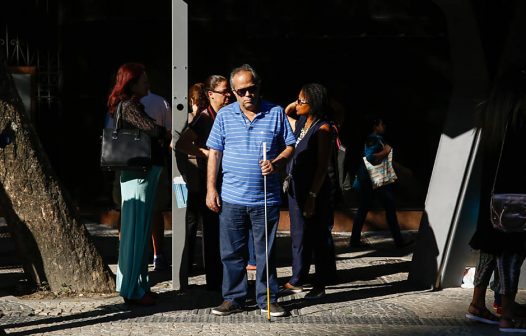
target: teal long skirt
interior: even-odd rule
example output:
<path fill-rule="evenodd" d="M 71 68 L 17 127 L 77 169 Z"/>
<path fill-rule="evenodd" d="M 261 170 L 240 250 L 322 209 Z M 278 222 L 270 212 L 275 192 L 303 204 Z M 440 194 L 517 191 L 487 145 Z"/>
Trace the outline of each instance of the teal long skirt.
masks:
<path fill-rule="evenodd" d="M 122 297 L 129 299 L 141 299 L 150 289 L 148 275 L 148 250 L 151 233 L 151 224 L 152 212 L 155 201 L 156 191 L 161 170 L 160 166 L 154 166 L 146 172 L 122 170 L 120 179 L 122 200 L 121 217 L 121 227 L 119 249 L 118 267 L 116 281 L 117 290 Z"/>

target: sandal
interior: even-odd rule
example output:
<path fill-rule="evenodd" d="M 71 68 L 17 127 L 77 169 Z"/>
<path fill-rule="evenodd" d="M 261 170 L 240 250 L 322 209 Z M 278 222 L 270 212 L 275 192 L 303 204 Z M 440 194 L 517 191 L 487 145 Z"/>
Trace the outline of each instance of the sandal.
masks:
<path fill-rule="evenodd" d="M 526 319 L 526 306 L 522 304 L 516 303 L 515 304 L 514 316 L 518 319 Z M 498 316 L 502 315 L 502 305 L 499 305 L 495 303 L 494 302 L 493 307 L 497 316 Z"/>
<path fill-rule="evenodd" d="M 506 327 L 499 326 L 499 330 L 500 332 L 519 333 L 526 333 L 526 321 L 524 320 L 517 320 L 501 319 L 501 323 L 503 321 L 508 321 L 510 325 Z"/>
<path fill-rule="evenodd" d="M 488 324 L 494 325 L 498 325 L 499 323 L 499 318 L 493 314 L 485 307 L 481 308 L 476 306 L 472 304 L 469 305 L 468 311 L 465 315 L 466 318 L 472 321 Z"/>

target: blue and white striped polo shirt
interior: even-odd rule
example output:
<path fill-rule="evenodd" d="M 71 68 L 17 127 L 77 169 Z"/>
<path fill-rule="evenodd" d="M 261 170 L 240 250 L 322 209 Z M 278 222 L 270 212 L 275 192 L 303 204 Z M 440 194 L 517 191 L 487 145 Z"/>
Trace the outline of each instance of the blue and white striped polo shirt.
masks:
<path fill-rule="evenodd" d="M 267 142 L 267 160 L 275 159 L 288 145 L 294 145 L 296 141 L 288 121 L 282 107 L 263 101 L 260 105 L 260 111 L 251 123 L 241 111 L 238 101 L 228 105 L 219 111 L 206 144 L 209 148 L 223 152 L 222 163 L 222 171 L 223 177 L 221 189 L 221 197 L 223 201 L 233 204 L 248 206 L 264 206 L 264 185 L 259 161 L 263 159 L 263 142 Z M 280 179 L 279 174 L 272 174 L 267 176 L 267 204 L 273 206 L 280 204 Z"/>

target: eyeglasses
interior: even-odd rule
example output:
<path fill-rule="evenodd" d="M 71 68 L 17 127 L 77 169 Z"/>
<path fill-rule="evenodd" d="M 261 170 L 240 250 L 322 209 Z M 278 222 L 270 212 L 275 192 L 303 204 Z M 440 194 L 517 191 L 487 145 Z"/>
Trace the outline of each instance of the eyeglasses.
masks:
<path fill-rule="evenodd" d="M 257 85 L 253 85 L 245 88 L 234 90 L 233 90 L 238 96 L 243 97 L 245 96 L 247 92 L 251 95 L 253 95 L 257 92 L 258 88 L 258 86 Z"/>
<path fill-rule="evenodd" d="M 303 99 L 298 98 L 296 102 L 298 106 L 299 105 L 309 104 L 310 103 L 305 100 L 301 100 Z"/>
<path fill-rule="evenodd" d="M 221 91 L 209 90 L 212 92 L 223 95 L 223 96 L 227 96 L 231 95 L 231 92 L 228 90 Z"/>

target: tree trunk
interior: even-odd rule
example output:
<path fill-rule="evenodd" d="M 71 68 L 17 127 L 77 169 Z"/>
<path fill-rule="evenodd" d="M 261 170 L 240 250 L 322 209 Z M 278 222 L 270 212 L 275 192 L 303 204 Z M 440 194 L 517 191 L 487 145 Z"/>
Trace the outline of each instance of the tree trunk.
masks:
<path fill-rule="evenodd" d="M 75 292 L 87 292 L 98 293 L 115 291 L 115 286 L 112 274 L 93 244 L 85 227 L 79 220 L 78 215 L 52 169 L 37 135 L 24 111 L 12 79 L 8 72 L 3 53 L 0 53 L 0 130 L 12 134 L 13 142 L 0 151 L 0 202 L 10 231 L 16 243 L 18 252 L 23 261 L 24 270 L 37 285 L 48 284 L 51 291 L 57 291 L 65 287 Z"/>

